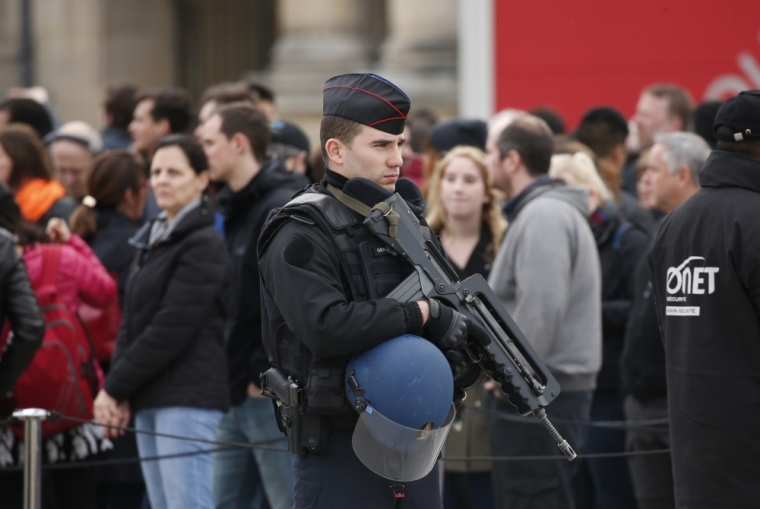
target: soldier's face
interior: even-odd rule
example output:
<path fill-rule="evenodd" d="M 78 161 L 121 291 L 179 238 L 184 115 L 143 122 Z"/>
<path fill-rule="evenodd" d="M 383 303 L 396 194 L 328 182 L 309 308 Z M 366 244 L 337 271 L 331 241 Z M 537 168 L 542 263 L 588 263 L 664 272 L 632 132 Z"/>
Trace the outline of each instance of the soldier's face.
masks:
<path fill-rule="evenodd" d="M 349 179 L 358 177 L 365 178 L 381 186 L 391 192 L 395 192 L 395 185 L 400 175 L 400 169 L 403 163 L 402 148 L 406 141 L 404 135 L 394 135 L 366 126 L 362 126 L 362 130 L 354 139 L 351 145 L 343 147 L 343 155 L 342 174 Z"/>

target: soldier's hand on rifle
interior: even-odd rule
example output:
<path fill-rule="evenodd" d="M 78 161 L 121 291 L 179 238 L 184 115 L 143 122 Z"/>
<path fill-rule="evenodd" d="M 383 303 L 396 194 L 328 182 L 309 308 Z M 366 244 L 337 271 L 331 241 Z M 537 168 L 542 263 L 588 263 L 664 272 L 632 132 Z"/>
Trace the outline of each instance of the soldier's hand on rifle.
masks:
<path fill-rule="evenodd" d="M 444 354 L 451 368 L 455 383 L 455 387 L 460 388 L 467 389 L 479 384 L 485 378 L 485 374 L 477 364 L 472 362 L 467 354 L 460 350 L 447 350 Z"/>
<path fill-rule="evenodd" d="M 468 319 L 468 336 L 471 341 L 474 341 L 485 347 L 491 343 L 491 338 L 487 331 L 478 323 L 472 320 Z"/>
<path fill-rule="evenodd" d="M 434 299 L 429 299 L 429 315 L 428 319 L 424 324 L 425 336 L 443 350 L 458 349 L 464 347 L 467 339 L 468 325 L 467 319 L 464 315 Z"/>
<path fill-rule="evenodd" d="M 486 330 L 476 322 L 469 319 L 464 315 L 435 299 L 430 299 L 428 303 L 429 307 L 429 317 L 424 323 L 424 329 L 427 337 L 444 350 L 459 349 L 463 348 L 468 339 L 476 342 L 483 346 L 490 345 L 491 339 Z"/>

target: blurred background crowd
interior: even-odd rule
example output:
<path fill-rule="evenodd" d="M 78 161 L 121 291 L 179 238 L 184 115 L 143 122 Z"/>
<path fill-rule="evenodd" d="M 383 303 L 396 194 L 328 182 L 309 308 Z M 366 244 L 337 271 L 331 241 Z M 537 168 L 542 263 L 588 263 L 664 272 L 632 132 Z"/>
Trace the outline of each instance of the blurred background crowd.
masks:
<path fill-rule="evenodd" d="M 108 376 L 120 320 L 161 304 L 149 304 L 148 294 L 125 302 L 125 287 L 136 253 L 163 233 L 143 228 L 199 199 L 215 211 L 210 222 L 222 238 L 225 234 L 225 207 L 213 206 L 226 186 L 221 179 L 208 183 L 209 160 L 216 156 L 203 130 L 225 104 L 253 115 L 233 129 L 264 141 L 256 158 L 263 164 L 279 164 L 294 177 L 280 183 L 290 192 L 323 179 L 323 155 L 298 125 L 280 118 L 275 91 L 251 81 L 214 84 L 196 101 L 185 89 L 141 89 L 131 85 L 113 86 L 104 91 L 103 108 L 106 120 L 100 129 L 80 120 L 59 121 L 53 105 L 36 89 L 17 89 L 0 104 L 0 176 L 3 182 L 0 220 L 21 253 L 34 289 L 49 262 L 41 245 L 61 245 L 56 284 L 62 300 L 90 326 L 99 367 Z M 712 122 L 720 102 L 695 105 L 688 91 L 674 84 L 654 84 L 642 90 L 632 119 L 608 106 L 591 107 L 574 130 L 568 130 L 562 116 L 546 107 L 529 112 L 550 127 L 554 140 L 548 177 L 589 191 L 588 226 L 597 243 L 602 279 L 603 358 L 590 413 L 592 420 L 607 421 L 666 417 L 663 353 L 651 300 L 647 299 L 648 269 L 643 261 L 658 220 L 697 190 L 699 170 L 713 145 Z M 414 180 L 426 194 L 428 222 L 440 236 L 447 255 L 462 278 L 478 272 L 487 278 L 511 216 L 505 208 L 515 196 L 510 179 L 500 178 L 504 157 L 498 142 L 505 129 L 528 113 L 509 108 L 488 119 L 442 118 L 430 108 L 412 109 L 405 130 L 402 176 Z M 672 498 L 667 455 L 585 461 L 573 480 L 577 507 L 636 507 L 636 497 Z M 58 507 L 84 507 L 82 500 L 91 497 L 102 507 L 140 507 L 145 502 L 140 468 L 132 465 L 102 469 L 80 468 L 46 473 L 48 488 Z M 45 460 L 56 463 L 136 454 L 134 436 L 106 439 L 89 424 L 46 435 Z M 445 463 L 446 507 L 493 507 L 490 461 Z M 492 451 L 486 407 L 486 389 L 473 389 L 448 441 L 446 451 L 449 456 L 490 456 Z M 587 452 L 610 452 L 667 448 L 667 434 L 585 427 Z M 225 246 L 220 242 L 194 267 L 197 285 L 224 285 Z M 187 190 L 162 198 L 161 170 L 188 172 Z M 204 385 L 227 384 L 224 359 L 207 344 L 201 353 L 208 363 L 218 360 Z M 18 464 L 19 444 L 6 427 L 0 457 L 4 468 Z M 188 301 L 161 340 L 183 335 L 177 324 L 190 321 L 195 303 Z M 195 396 L 199 407 L 229 408 L 225 388 L 215 394 Z M 20 493 L 20 472 L 0 472 L 0 489 Z M 257 499 L 264 508 L 268 503 L 263 485 Z M 221 259 L 221 273 L 211 268 L 213 258 Z M 204 292 L 197 286 L 187 286 L 189 292 Z M 180 338 L 174 348 L 188 348 Z M 15 340 L 16 351 L 22 350 L 23 341 Z M 14 327 L 16 315 L 6 312 Z M 156 293 L 156 285 L 141 290 Z"/>

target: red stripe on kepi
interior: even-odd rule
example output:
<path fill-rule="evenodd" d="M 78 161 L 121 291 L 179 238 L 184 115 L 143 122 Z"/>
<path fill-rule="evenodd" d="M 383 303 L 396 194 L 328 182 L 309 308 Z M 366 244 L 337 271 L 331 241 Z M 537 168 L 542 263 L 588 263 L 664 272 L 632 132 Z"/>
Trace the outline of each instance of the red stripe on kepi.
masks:
<path fill-rule="evenodd" d="M 405 119 L 408 117 L 389 101 L 386 99 L 378 95 L 363 89 L 357 87 L 343 86 L 331 86 L 324 89 L 325 91 L 331 89 L 340 88 L 344 88 L 359 91 L 375 97 L 385 102 L 401 115 L 401 118 Z"/>
<path fill-rule="evenodd" d="M 394 120 L 406 120 L 407 116 L 402 116 L 404 117 L 393 117 L 380 120 L 372 123 L 373 124 L 368 124 L 369 127 L 373 127 L 378 124 Z"/>

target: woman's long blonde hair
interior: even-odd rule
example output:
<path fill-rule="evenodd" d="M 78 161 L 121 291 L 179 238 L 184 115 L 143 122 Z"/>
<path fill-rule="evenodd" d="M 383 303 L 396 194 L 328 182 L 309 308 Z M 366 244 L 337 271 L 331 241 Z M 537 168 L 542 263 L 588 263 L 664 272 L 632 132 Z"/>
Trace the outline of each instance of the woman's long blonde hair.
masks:
<path fill-rule="evenodd" d="M 488 227 L 493 241 L 487 246 L 486 254 L 492 261 L 498 252 L 501 241 L 507 229 L 508 225 L 499 204 L 502 194 L 492 185 L 489 172 L 485 162 L 485 153 L 477 148 L 469 146 L 457 146 L 448 152 L 444 158 L 436 164 L 429 182 L 426 204 L 426 220 L 431 228 L 436 232 L 446 227 L 446 215 L 441 198 L 441 186 L 446 169 L 453 159 L 460 157 L 466 158 L 472 161 L 478 169 L 485 186 L 485 191 L 489 201 L 483 205 L 482 214 L 482 220 Z"/>

